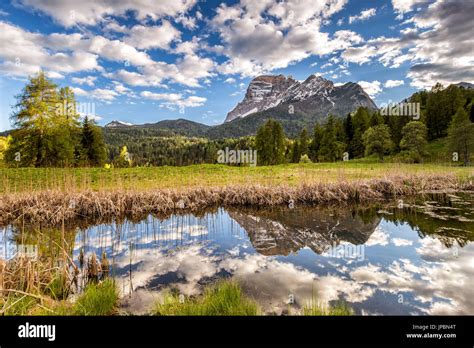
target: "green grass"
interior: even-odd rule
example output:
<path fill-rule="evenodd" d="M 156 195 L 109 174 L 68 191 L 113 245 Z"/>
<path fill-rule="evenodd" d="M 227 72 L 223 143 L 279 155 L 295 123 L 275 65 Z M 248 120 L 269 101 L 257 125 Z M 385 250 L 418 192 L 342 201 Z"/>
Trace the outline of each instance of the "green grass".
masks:
<path fill-rule="evenodd" d="M 463 177 L 473 176 L 473 167 L 463 167 L 451 165 L 421 164 L 382 163 L 375 161 L 362 160 L 345 162 L 329 163 L 289 164 L 273 166 L 251 167 L 240 167 L 208 164 L 177 167 L 153 167 L 119 168 L 106 169 L 100 168 L 0 168 L 0 194 L 11 193 L 31 192 L 52 189 L 57 189 L 70 192 L 88 190 L 126 190 L 143 191 L 155 189 L 205 187 L 220 187 L 230 185 L 238 185 L 259 184 L 271 186 L 281 184 L 296 185 L 305 183 L 347 181 L 376 178 L 380 178 L 390 175 L 405 174 L 424 175 L 435 174 L 442 175 L 453 174 Z"/>
<path fill-rule="evenodd" d="M 302 310 L 302 314 L 306 316 L 349 316 L 354 314 L 353 309 L 348 306 L 348 304 L 342 301 L 337 302 L 335 305 L 326 305 L 316 302 L 318 301 L 312 300 L 308 305 L 304 306 Z"/>
<path fill-rule="evenodd" d="M 154 309 L 153 314 L 163 316 L 256 316 L 259 312 L 258 305 L 251 299 L 245 296 L 239 284 L 234 281 L 221 281 L 214 286 L 205 290 L 204 294 L 198 297 L 190 298 L 185 298 L 180 301 L 179 295 L 173 294 L 167 294 L 163 303 L 158 303 Z"/>
<path fill-rule="evenodd" d="M 37 306 L 39 301 L 37 298 L 30 296 L 18 295 L 14 295 L 4 299 L 0 300 L 0 309 L 2 309 L 2 315 L 9 316 L 21 316 L 30 315 L 33 308 Z"/>
<path fill-rule="evenodd" d="M 79 296 L 75 303 L 70 302 L 47 296 L 42 296 L 42 301 L 37 297 L 21 295 L 10 296 L 7 298 L 0 299 L 0 307 L 3 315 L 12 316 L 37 315 L 37 316 L 46 315 L 50 315 L 65 316 L 69 315 L 90 316 L 96 316 L 113 315 L 116 311 L 119 296 L 113 279 L 108 279 L 103 282 L 98 284 L 91 284 L 87 286 L 83 294 Z M 51 293 L 50 288 L 46 292 Z"/>
<path fill-rule="evenodd" d="M 98 284 L 91 284 L 87 286 L 84 292 L 77 300 L 74 304 L 73 314 L 87 316 L 99 316 L 110 315 L 114 313 L 116 309 L 119 297 L 115 283 L 112 279 L 108 279 L 103 282 Z"/>

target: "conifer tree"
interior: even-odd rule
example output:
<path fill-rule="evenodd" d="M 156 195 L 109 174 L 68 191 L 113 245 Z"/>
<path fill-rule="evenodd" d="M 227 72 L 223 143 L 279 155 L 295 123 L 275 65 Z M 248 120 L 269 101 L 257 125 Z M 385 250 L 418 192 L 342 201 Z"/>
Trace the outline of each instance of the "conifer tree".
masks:
<path fill-rule="evenodd" d="M 459 156 L 463 161 L 464 165 L 468 165 L 470 161 L 470 155 L 473 149 L 474 145 L 474 123 L 471 122 L 465 110 L 461 107 L 459 107 L 450 124 L 448 131 L 448 137 L 449 147 L 452 152 L 457 152 Z"/>

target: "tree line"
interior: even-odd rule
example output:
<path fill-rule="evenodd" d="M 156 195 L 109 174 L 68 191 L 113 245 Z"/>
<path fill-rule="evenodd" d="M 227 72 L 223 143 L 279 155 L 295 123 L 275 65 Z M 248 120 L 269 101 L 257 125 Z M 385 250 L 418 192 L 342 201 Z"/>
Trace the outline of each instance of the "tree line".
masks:
<path fill-rule="evenodd" d="M 269 152 L 268 147 L 257 145 L 266 143 L 264 133 L 259 130 L 256 141 L 260 164 L 275 164 L 265 159 L 270 157 L 279 159 L 276 163 L 293 162 L 331 162 L 365 157 L 375 155 L 381 160 L 387 155 L 393 155 L 396 161 L 414 163 L 422 162 L 423 158 L 427 153 L 426 148 L 430 133 L 424 117 L 419 120 L 415 120 L 408 116 L 383 116 L 377 111 L 371 113 L 368 109 L 360 107 L 354 114 L 349 114 L 342 120 L 333 116 L 329 115 L 324 123 L 315 125 L 311 136 L 304 127 L 297 139 L 289 140 L 287 146 L 279 148 L 279 155 Z M 453 161 L 460 161 L 467 165 L 474 147 L 474 125 L 464 107 L 459 106 L 454 115 L 449 117 L 450 121 L 443 133 L 447 135 L 447 149 Z M 272 129 L 278 128 L 275 121 L 270 120 L 261 128 Z M 269 142 L 276 142 L 271 137 Z M 275 134 L 281 134 L 279 129 Z M 471 104 L 470 110 L 474 109 Z"/>
<path fill-rule="evenodd" d="M 474 144 L 474 90 L 462 88 L 452 85 L 445 88 L 437 83 L 430 91 L 417 92 L 405 101 L 421 105 L 420 119 L 415 120 L 409 116 L 382 115 L 380 111 L 374 112 L 362 107 L 342 118 L 329 115 L 323 122 L 315 124 L 312 129 L 303 128 L 295 139 L 288 139 L 281 124 L 277 121 L 270 119 L 259 128 L 255 136 L 214 140 L 206 138 L 178 136 L 169 131 L 138 127 L 101 130 L 88 116 L 81 119 L 73 91 L 68 87 L 59 88 L 41 72 L 36 76 L 32 77 L 18 96 L 12 118 L 15 128 L 8 137 L 0 137 L 0 160 L 11 166 L 104 166 L 158 166 L 165 165 L 176 166 L 207 163 L 216 163 L 218 150 L 227 148 L 235 150 L 252 148 L 258 150 L 258 165 L 270 165 L 292 162 L 330 162 L 374 155 L 381 160 L 387 155 L 393 155 L 395 160 L 407 162 L 421 162 L 426 154 L 427 142 L 443 138 L 447 139 L 449 152 L 456 153 L 459 161 L 468 164 Z"/>

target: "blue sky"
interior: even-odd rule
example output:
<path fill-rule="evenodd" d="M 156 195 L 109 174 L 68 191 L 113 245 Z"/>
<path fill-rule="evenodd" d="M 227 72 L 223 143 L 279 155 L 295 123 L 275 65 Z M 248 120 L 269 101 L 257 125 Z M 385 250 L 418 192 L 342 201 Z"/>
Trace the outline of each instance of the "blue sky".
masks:
<path fill-rule="evenodd" d="M 247 86 L 252 78 L 261 74 L 284 74 L 302 80 L 312 74 L 319 74 L 335 83 L 358 82 L 378 105 L 391 101 L 399 101 L 421 88 L 429 88 L 437 81 L 446 84 L 464 81 L 474 83 L 473 1 L 383 0 L 379 1 L 341 0 L 293 0 L 229 1 L 165 0 L 145 2 L 136 0 L 87 0 L 77 1 L 45 0 L 17 0 L 10 3 L 3 1 L 0 8 L 0 131 L 11 128 L 9 117 L 17 95 L 30 75 L 42 69 L 59 85 L 73 87 L 79 102 L 94 103 L 98 123 L 103 125 L 115 119 L 136 124 L 155 122 L 165 119 L 185 118 L 211 125 L 222 123 L 227 113 L 243 98 Z"/>

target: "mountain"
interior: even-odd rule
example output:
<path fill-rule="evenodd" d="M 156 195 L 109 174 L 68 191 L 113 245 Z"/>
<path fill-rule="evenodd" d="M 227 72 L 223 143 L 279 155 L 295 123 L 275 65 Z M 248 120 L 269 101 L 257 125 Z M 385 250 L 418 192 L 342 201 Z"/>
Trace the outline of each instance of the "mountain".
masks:
<path fill-rule="evenodd" d="M 133 126 L 133 124 L 121 121 L 115 120 L 112 121 L 104 126 L 106 128 L 113 128 L 128 127 Z"/>
<path fill-rule="evenodd" d="M 284 75 L 272 76 L 265 75 L 254 78 L 249 85 L 244 100 L 237 105 L 233 110 L 228 113 L 225 122 L 228 122 L 240 117 L 244 117 L 250 114 L 269 109 L 276 106 L 281 103 L 287 93 L 293 86 L 297 86 L 298 82 L 291 77 L 285 77 Z"/>
<path fill-rule="evenodd" d="M 474 89 L 474 84 L 466 82 L 460 82 L 456 84 L 454 84 L 454 85 L 461 88 L 470 89 Z"/>
<path fill-rule="evenodd" d="M 253 247 L 258 252 L 263 255 L 287 255 L 295 253 L 304 248 L 311 248 L 316 254 L 321 254 L 338 245 L 342 242 L 348 242 L 355 245 L 364 244 L 370 237 L 380 222 L 381 218 L 375 215 L 368 221 L 351 210 L 338 209 L 334 211 L 328 211 L 328 209 L 312 208 L 296 208 L 290 211 L 284 207 L 276 207 L 270 210 L 258 210 L 249 208 L 242 210 L 228 210 L 229 216 L 246 230 Z"/>
<path fill-rule="evenodd" d="M 296 115 L 308 117 L 314 120 L 323 118 L 330 114 L 338 116 L 344 116 L 348 113 L 354 111 L 361 106 L 373 110 L 378 108 L 360 85 L 350 82 L 343 85 L 337 86 L 331 81 L 320 76 L 312 75 L 302 82 L 296 81 L 292 77 L 264 75 L 254 78 L 250 83 L 244 98 L 233 110 L 228 113 L 225 122 L 230 122 L 239 118 L 244 118 L 256 113 L 277 109 L 286 113 L 290 117 Z"/>

